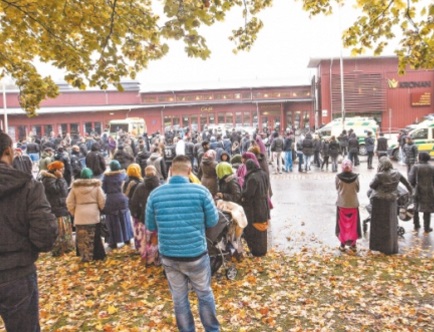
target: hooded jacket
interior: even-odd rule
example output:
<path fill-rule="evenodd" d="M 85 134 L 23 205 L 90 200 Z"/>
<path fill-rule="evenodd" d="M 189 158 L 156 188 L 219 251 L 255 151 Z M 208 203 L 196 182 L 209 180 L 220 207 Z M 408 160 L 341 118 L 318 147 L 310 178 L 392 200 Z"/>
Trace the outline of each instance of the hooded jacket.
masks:
<path fill-rule="evenodd" d="M 78 179 L 73 182 L 71 190 L 66 200 L 68 210 L 74 217 L 74 223 L 77 225 L 88 225 L 100 223 L 100 212 L 104 207 L 105 201 L 106 199 L 101 187 L 101 181 L 96 179 Z"/>
<path fill-rule="evenodd" d="M 351 172 L 344 172 L 337 174 L 335 179 L 336 189 L 338 193 L 338 196 L 336 204 L 338 207 L 349 208 L 355 208 L 359 207 L 359 203 L 357 195 L 359 191 L 360 187 L 358 176 L 358 174 Z"/>
<path fill-rule="evenodd" d="M 18 279 L 26 276 L 36 271 L 35 263 L 39 252 L 47 252 L 51 250 L 57 237 L 57 222 L 55 217 L 51 212 L 50 204 L 46 198 L 43 185 L 35 180 L 29 174 L 16 170 L 10 166 L 0 162 L 0 269 L 0 283 Z"/>
<path fill-rule="evenodd" d="M 147 200 L 152 190 L 158 187 L 160 184 L 159 177 L 155 176 L 144 177 L 144 182 L 139 184 L 134 192 L 133 196 L 129 202 L 129 206 L 132 216 L 138 220 L 143 223 L 145 222 L 145 209 Z"/>

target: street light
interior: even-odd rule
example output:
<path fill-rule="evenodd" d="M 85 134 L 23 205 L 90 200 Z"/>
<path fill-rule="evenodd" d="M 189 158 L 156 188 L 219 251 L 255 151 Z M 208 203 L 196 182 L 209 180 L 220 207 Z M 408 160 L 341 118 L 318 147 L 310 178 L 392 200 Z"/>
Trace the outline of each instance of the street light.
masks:
<path fill-rule="evenodd" d="M 4 79 L 2 79 L 3 98 L 3 102 L 4 116 L 4 127 L 3 129 L 5 133 L 8 133 L 8 117 L 7 112 L 6 95 L 6 89 L 5 84 L 6 86 Z"/>

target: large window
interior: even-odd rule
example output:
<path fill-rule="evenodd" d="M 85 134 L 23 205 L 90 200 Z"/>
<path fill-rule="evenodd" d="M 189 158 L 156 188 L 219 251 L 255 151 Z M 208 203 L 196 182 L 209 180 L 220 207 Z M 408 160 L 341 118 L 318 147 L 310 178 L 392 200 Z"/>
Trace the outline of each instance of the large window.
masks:
<path fill-rule="evenodd" d="M 196 116 L 191 116 L 191 129 L 194 133 L 194 131 L 198 131 L 199 130 L 198 125 L 198 117 Z"/>
<path fill-rule="evenodd" d="M 225 114 L 223 113 L 218 113 L 218 125 L 224 125 L 225 123 Z"/>
<path fill-rule="evenodd" d="M 200 128 L 201 126 L 200 130 L 204 130 L 208 123 L 208 115 L 206 114 L 202 114 L 200 117 Z"/>
<path fill-rule="evenodd" d="M 95 122 L 94 125 L 94 131 L 99 135 L 103 134 L 102 133 L 102 123 L 100 122 Z"/>
<path fill-rule="evenodd" d="M 244 112 L 243 123 L 244 126 L 251 126 L 251 116 L 250 112 Z"/>
<path fill-rule="evenodd" d="M 231 112 L 227 112 L 226 115 L 226 125 L 228 128 L 232 128 L 234 124 L 233 123 L 233 113 Z"/>
<path fill-rule="evenodd" d="M 84 132 L 90 135 L 94 131 L 93 127 L 93 123 L 91 122 L 86 122 L 84 125 Z"/>
<path fill-rule="evenodd" d="M 65 137 L 65 136 L 68 132 L 68 124 L 64 123 L 59 125 L 59 133 L 63 136 L 61 137 Z"/>
<path fill-rule="evenodd" d="M 22 125 L 17 127 L 18 131 L 18 139 L 21 140 L 26 140 L 27 138 L 27 130 L 26 126 Z"/>
<path fill-rule="evenodd" d="M 237 127 L 241 127 L 242 125 L 242 113 L 240 112 L 236 112 L 235 115 L 235 126 Z"/>
<path fill-rule="evenodd" d="M 182 127 L 184 128 L 189 127 L 190 122 L 189 120 L 189 116 L 187 115 L 183 115 L 182 118 Z"/>
<path fill-rule="evenodd" d="M 44 135 L 48 137 L 50 137 L 50 136 L 53 131 L 53 126 L 50 124 L 42 126 L 44 127 Z"/>
<path fill-rule="evenodd" d="M 78 123 L 71 123 L 70 126 L 70 131 L 71 137 L 78 137 L 80 136 L 79 125 Z"/>

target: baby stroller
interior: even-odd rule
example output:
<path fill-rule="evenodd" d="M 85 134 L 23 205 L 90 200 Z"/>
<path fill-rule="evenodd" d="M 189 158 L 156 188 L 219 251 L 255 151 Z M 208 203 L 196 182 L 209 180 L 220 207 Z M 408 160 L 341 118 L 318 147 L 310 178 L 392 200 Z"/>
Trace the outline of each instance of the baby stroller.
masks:
<path fill-rule="evenodd" d="M 207 246 L 210 258 L 212 276 L 216 273 L 222 265 L 226 270 L 225 274 L 228 280 L 235 280 L 238 270 L 233 266 L 228 266 L 228 264 L 232 259 L 236 252 L 229 240 L 228 232 L 232 222 L 232 217 L 230 213 L 224 212 L 219 210 L 219 220 L 216 226 L 207 229 L 206 234 Z"/>
<path fill-rule="evenodd" d="M 413 201 L 412 197 L 405 187 L 399 184 L 398 189 L 398 199 L 397 197 L 398 218 L 403 221 L 408 221 L 412 219 L 414 214 L 414 210 Z M 363 220 L 363 232 L 366 233 L 367 231 L 367 225 L 371 220 L 371 216 Z M 401 226 L 398 225 L 397 232 L 399 237 L 405 235 L 405 229 Z M 370 216 L 372 211 L 372 206 L 369 204 L 366 208 Z M 370 189 L 367 194 L 369 198 L 372 190 Z"/>

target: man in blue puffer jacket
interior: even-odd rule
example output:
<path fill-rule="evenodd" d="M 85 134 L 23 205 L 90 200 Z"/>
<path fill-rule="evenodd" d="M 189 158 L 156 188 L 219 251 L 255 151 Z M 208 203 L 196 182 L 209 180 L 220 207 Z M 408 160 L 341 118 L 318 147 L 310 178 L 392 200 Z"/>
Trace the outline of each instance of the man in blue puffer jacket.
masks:
<path fill-rule="evenodd" d="M 183 155 L 178 155 L 173 160 L 170 172 L 171 177 L 168 183 L 155 189 L 149 196 L 146 207 L 146 228 L 150 231 L 157 231 L 161 257 L 172 295 L 178 329 L 182 331 L 194 331 L 195 327 L 188 297 L 188 282 L 189 280 L 199 299 L 199 311 L 202 323 L 206 331 L 219 331 L 219 323 L 216 316 L 215 301 L 211 286 L 211 274 L 210 261 L 207 249 L 205 230 L 216 225 L 218 221 L 218 212 L 210 192 L 204 186 L 190 183 L 188 178 L 192 168 L 190 159 Z"/>

